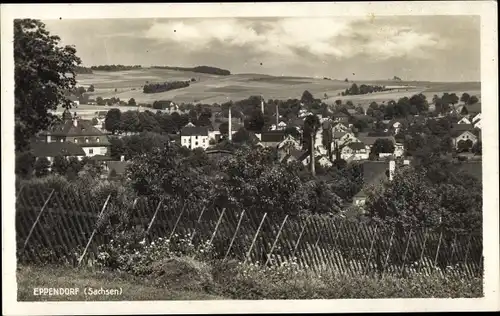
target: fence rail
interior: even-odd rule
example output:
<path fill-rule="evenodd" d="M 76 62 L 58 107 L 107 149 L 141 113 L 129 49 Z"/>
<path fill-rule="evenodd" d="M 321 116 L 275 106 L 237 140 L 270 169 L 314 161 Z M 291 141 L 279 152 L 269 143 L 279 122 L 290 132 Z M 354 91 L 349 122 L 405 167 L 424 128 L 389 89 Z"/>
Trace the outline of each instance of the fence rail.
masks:
<path fill-rule="evenodd" d="M 109 241 L 111 234 L 101 227 L 115 227 L 122 225 L 121 229 L 132 230 L 139 228 L 147 232 L 147 238 L 171 237 L 175 234 L 190 234 L 193 244 L 210 241 L 219 259 L 232 259 L 263 264 L 279 264 L 294 259 L 302 267 L 316 271 L 329 270 L 344 274 L 382 273 L 406 275 L 415 271 L 429 272 L 437 267 L 443 273 L 462 273 L 468 276 L 482 275 L 482 235 L 475 233 L 464 234 L 435 232 L 420 230 L 404 231 L 375 225 L 336 220 L 328 217 L 312 216 L 305 218 L 272 216 L 268 214 L 252 214 L 243 210 L 208 208 L 193 210 L 185 206 L 175 207 L 167 203 L 140 198 L 124 207 L 109 195 L 95 200 L 80 194 L 68 193 L 63 190 L 51 190 L 43 191 L 25 188 L 18 194 L 16 209 L 16 227 L 18 259 L 37 263 L 52 258 L 64 259 L 75 264 L 80 264 L 84 258 L 94 258 L 97 254 L 97 247 Z M 446 266 L 454 266 L 447 271 Z"/>

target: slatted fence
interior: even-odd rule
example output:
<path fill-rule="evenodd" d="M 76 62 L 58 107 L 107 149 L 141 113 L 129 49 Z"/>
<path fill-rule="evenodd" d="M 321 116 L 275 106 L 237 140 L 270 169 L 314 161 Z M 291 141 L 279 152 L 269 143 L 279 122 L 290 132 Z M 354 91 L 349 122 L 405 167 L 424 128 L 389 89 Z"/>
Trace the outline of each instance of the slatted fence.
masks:
<path fill-rule="evenodd" d="M 194 210 L 185 205 L 171 205 L 162 201 L 140 198 L 126 206 L 116 203 L 111 195 L 94 200 L 83 194 L 68 193 L 63 190 L 37 190 L 25 189 L 17 195 L 16 215 L 17 250 L 19 260 L 34 262 L 61 260 L 77 265 L 95 257 L 98 246 L 108 242 L 111 236 L 105 227 L 119 227 L 124 230 L 140 229 L 146 232 L 147 238 L 154 239 L 159 237 L 170 238 L 175 234 L 183 235 L 190 234 L 193 244 L 210 241 L 218 258 L 225 260 L 231 259 L 268 265 L 294 260 L 302 267 L 316 271 L 330 271 L 343 274 L 384 273 L 405 275 L 417 271 L 429 272 L 437 268 L 443 273 L 460 273 L 470 276 L 482 275 L 482 239 L 479 233 L 450 233 L 415 230 L 406 231 L 369 224 L 358 223 L 321 216 L 311 216 L 304 218 L 288 216 L 282 217 L 271 214 L 252 214 L 243 210 L 220 209 L 209 207 Z M 446 266 L 455 266 L 453 270 L 446 270 Z"/>

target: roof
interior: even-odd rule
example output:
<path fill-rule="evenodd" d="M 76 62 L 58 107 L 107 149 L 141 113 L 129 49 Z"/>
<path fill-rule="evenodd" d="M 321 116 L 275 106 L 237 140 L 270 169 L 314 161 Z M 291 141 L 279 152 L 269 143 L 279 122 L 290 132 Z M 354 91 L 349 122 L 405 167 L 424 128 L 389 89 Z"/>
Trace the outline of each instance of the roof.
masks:
<path fill-rule="evenodd" d="M 308 151 L 299 150 L 294 148 L 293 147 L 290 151 L 290 155 L 294 157 L 296 159 L 300 161 L 301 161 L 306 158 L 309 153 Z"/>
<path fill-rule="evenodd" d="M 360 150 L 365 149 L 365 144 L 360 142 L 352 142 L 347 145 L 347 146 L 354 150 Z"/>
<path fill-rule="evenodd" d="M 304 124 L 304 120 L 300 118 L 296 118 L 296 119 L 291 120 L 288 125 L 288 127 L 296 127 L 303 128 Z"/>
<path fill-rule="evenodd" d="M 343 112 L 338 112 L 333 115 L 335 117 L 349 117 L 349 115 Z"/>
<path fill-rule="evenodd" d="M 284 131 L 266 131 L 261 134 L 261 142 L 280 142 L 285 139 L 285 135 Z"/>
<path fill-rule="evenodd" d="M 208 129 L 207 127 L 197 126 L 186 126 L 180 131 L 180 135 L 183 136 L 208 136 Z"/>
<path fill-rule="evenodd" d="M 470 131 L 474 129 L 474 125 L 472 124 L 457 124 L 457 123 L 453 125 L 451 129 L 453 131 Z"/>
<path fill-rule="evenodd" d="M 54 157 L 59 155 L 66 156 L 85 156 L 85 153 L 81 147 L 73 143 L 69 142 L 49 142 L 51 143 L 43 142 L 35 142 L 31 144 L 31 148 L 35 157 Z"/>
<path fill-rule="evenodd" d="M 88 120 L 77 119 L 77 125 L 75 126 L 72 120 L 68 120 L 60 124 L 54 126 L 47 131 L 42 133 L 42 135 L 61 136 L 96 136 L 107 135 L 92 125 L 92 121 Z"/>
<path fill-rule="evenodd" d="M 371 146 L 375 143 L 377 139 L 387 139 L 391 141 L 391 142 L 395 144 L 396 142 L 393 136 L 373 136 L 375 137 L 369 136 L 358 136 L 358 139 L 363 143 L 367 145 Z"/>
<path fill-rule="evenodd" d="M 465 106 L 467 109 L 469 114 L 476 113 L 480 113 L 481 111 L 481 102 L 479 102 L 471 105 L 467 105 Z"/>
<path fill-rule="evenodd" d="M 107 164 L 110 173 L 113 169 L 115 171 L 117 175 L 120 175 L 125 173 L 126 167 L 131 163 L 127 161 L 108 161 Z"/>
<path fill-rule="evenodd" d="M 346 135 L 348 133 L 344 132 L 334 132 L 333 134 L 333 138 L 335 139 L 339 139 Z"/>

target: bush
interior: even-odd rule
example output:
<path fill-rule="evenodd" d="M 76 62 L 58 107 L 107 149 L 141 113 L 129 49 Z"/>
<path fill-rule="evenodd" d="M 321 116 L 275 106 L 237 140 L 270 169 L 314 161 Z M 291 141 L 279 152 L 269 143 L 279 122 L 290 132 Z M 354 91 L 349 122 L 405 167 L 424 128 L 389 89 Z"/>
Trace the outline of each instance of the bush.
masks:
<path fill-rule="evenodd" d="M 192 244 L 190 235 L 182 236 L 175 234 L 172 239 L 164 238 L 158 238 L 150 242 L 147 241 L 143 231 L 131 231 L 115 234 L 109 243 L 99 246 L 97 257 L 97 265 L 103 267 L 121 271 L 129 272 L 135 275 L 142 275 L 146 276 L 154 274 L 158 274 L 158 269 L 169 265 L 169 259 L 183 257 L 190 257 L 209 261 L 213 258 L 212 246 L 207 243 L 201 243 L 196 246 Z"/>
<path fill-rule="evenodd" d="M 482 297 L 482 278 L 475 278 L 470 280 L 462 276 L 450 273 L 445 279 L 439 272 L 428 274 L 415 273 L 406 278 L 389 275 L 380 276 L 364 275 L 350 275 L 338 273 L 322 272 L 315 274 L 300 268 L 294 260 L 275 267 L 264 268 L 255 264 L 239 264 L 234 262 L 222 263 L 214 266 L 214 279 L 218 291 L 234 299 L 337 299 L 360 298 L 411 298 L 438 297 L 443 298 Z"/>

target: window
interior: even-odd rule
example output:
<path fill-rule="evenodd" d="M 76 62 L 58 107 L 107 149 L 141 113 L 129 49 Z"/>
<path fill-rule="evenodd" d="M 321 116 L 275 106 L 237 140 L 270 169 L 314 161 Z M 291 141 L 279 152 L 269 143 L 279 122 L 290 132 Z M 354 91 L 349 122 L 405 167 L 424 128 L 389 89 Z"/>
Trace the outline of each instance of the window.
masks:
<path fill-rule="evenodd" d="M 89 141 L 89 139 L 87 138 L 85 138 L 85 142 L 88 143 Z"/>
<path fill-rule="evenodd" d="M 99 137 L 97 137 L 96 140 L 97 143 L 101 142 L 100 141 Z"/>
<path fill-rule="evenodd" d="M 198 146 L 198 141 L 196 141 L 195 144 L 195 146 Z"/>
<path fill-rule="evenodd" d="M 89 149 L 89 154 L 93 154 L 93 149 Z"/>
<path fill-rule="evenodd" d="M 78 143 L 78 139 L 76 138 L 74 138 L 74 142 L 77 143 Z"/>
<path fill-rule="evenodd" d="M 60 142 L 63 142 L 65 140 L 62 138 L 61 137 Z"/>

